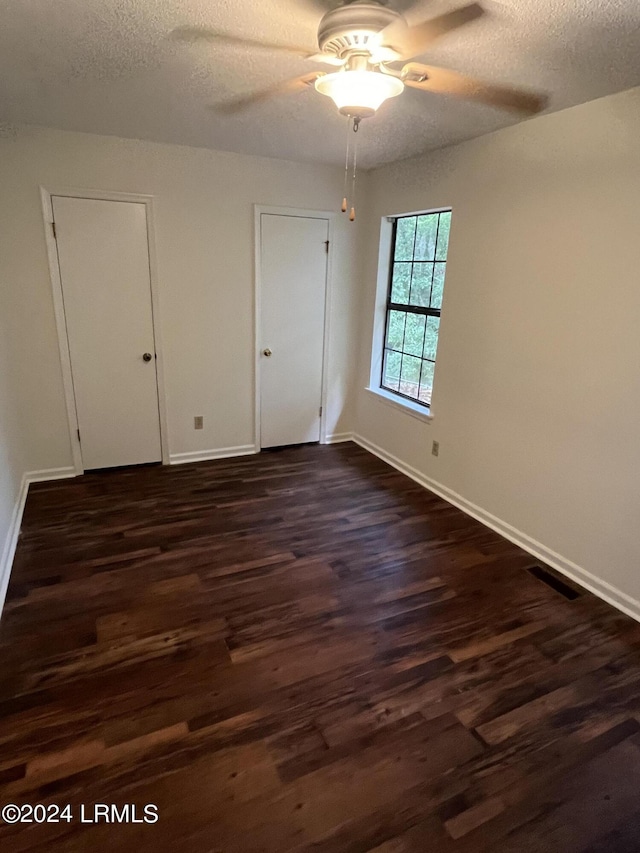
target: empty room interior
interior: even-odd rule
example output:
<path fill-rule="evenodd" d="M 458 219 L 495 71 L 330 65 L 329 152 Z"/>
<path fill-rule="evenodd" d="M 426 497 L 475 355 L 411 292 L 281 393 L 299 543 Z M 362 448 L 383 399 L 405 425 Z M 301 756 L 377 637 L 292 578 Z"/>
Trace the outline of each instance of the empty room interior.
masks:
<path fill-rule="evenodd" d="M 10 852 L 182 851 L 204 853 L 638 853 L 640 846 L 640 9 L 636 0 L 322 0 L 27 0 L 4 0 L 0 16 L 0 850 Z"/>

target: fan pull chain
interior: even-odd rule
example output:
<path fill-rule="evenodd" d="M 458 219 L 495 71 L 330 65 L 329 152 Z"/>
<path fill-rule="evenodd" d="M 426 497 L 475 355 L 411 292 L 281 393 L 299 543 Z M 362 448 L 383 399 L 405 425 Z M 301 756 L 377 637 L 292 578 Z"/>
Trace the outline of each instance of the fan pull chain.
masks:
<path fill-rule="evenodd" d="M 358 139 L 356 135 L 353 147 L 353 170 L 352 179 L 351 208 L 349 216 L 350 221 L 354 221 L 356 217 L 356 189 L 357 167 L 357 154 L 358 146 L 357 141 Z M 359 117 L 354 117 L 353 124 L 353 131 L 357 134 L 359 127 L 360 121 Z"/>
<path fill-rule="evenodd" d="M 349 165 L 350 143 L 350 130 L 351 120 L 349 116 L 347 123 L 346 155 L 345 160 L 345 168 L 343 188 L 343 197 L 341 209 L 343 213 L 347 211 L 347 189 Z"/>

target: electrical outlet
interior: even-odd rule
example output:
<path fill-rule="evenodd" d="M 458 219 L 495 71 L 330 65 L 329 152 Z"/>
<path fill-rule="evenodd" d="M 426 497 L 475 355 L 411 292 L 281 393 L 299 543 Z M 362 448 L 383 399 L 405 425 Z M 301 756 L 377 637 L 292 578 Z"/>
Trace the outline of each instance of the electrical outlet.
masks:
<path fill-rule="evenodd" d="M 434 440 L 432 443 L 432 451 L 431 451 L 433 456 L 438 457 L 439 455 L 439 442 Z"/>
<path fill-rule="evenodd" d="M 203 416 L 195 416 L 194 419 L 194 429 L 199 430 L 203 429 Z"/>

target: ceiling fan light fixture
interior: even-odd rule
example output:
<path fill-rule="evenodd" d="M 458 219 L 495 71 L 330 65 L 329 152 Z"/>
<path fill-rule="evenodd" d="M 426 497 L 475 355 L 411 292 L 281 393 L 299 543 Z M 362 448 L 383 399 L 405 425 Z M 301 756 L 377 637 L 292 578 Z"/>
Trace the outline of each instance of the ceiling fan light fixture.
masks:
<path fill-rule="evenodd" d="M 318 92 L 331 98 L 336 105 L 340 113 L 361 118 L 369 117 L 373 115 L 385 100 L 400 95 L 404 89 L 404 83 L 396 77 L 384 74 L 380 72 L 367 70 L 343 70 L 319 77 L 316 81 L 315 86 Z"/>

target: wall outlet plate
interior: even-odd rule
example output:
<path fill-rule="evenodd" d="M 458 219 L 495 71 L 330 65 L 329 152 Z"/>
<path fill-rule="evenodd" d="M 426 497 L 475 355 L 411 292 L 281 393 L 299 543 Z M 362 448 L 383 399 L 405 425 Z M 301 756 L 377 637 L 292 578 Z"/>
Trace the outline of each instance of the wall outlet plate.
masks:
<path fill-rule="evenodd" d="M 434 440 L 432 443 L 432 451 L 431 451 L 433 456 L 438 457 L 439 455 L 439 442 Z"/>
<path fill-rule="evenodd" d="M 194 419 L 194 429 L 198 430 L 203 429 L 203 416 L 195 416 Z"/>

